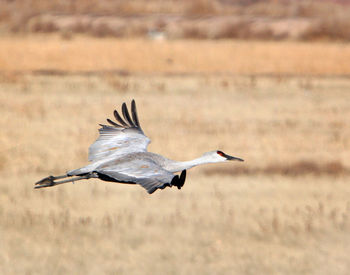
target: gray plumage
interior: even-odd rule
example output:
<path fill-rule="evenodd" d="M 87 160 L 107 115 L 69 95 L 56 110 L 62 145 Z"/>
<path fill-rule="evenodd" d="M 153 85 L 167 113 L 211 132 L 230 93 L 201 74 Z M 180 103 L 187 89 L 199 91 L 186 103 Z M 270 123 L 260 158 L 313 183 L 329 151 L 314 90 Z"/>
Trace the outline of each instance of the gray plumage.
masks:
<path fill-rule="evenodd" d="M 131 117 L 125 103 L 122 104 L 122 118 L 116 109 L 114 112 L 115 122 L 108 118 L 107 121 L 110 125 L 100 124 L 99 135 L 98 139 L 90 146 L 88 159 L 91 163 L 84 167 L 70 171 L 65 175 L 56 177 L 50 176 L 43 179 L 36 183 L 36 188 L 49 187 L 68 182 L 73 182 L 79 180 L 93 178 L 98 178 L 105 181 L 134 184 L 138 184 L 145 188 L 150 194 L 159 189 L 163 189 L 168 186 L 177 186 L 179 190 L 184 184 L 186 177 L 186 170 L 196 165 L 234 160 L 244 161 L 241 159 L 227 155 L 221 151 L 214 151 L 205 153 L 199 158 L 190 161 L 180 162 L 171 160 L 155 153 L 147 152 L 147 147 L 150 141 L 141 128 L 137 113 L 135 101 L 131 101 Z M 181 172 L 180 176 L 173 174 L 177 172 Z M 72 177 L 65 180 L 60 180 L 68 177 Z"/>

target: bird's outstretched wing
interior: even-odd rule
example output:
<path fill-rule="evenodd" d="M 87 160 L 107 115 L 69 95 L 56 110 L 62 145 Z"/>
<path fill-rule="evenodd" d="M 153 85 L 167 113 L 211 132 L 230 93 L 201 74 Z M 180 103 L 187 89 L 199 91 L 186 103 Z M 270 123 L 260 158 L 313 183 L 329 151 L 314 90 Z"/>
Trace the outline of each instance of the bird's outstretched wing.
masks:
<path fill-rule="evenodd" d="M 103 175 L 113 179 L 117 182 L 126 183 L 135 183 L 140 185 L 145 188 L 147 192 L 151 194 L 159 188 L 163 189 L 168 186 L 176 185 L 179 177 L 161 167 L 152 160 L 147 158 L 143 159 L 135 159 L 127 161 L 122 163 L 118 162 L 114 163 L 112 161 L 101 166 L 97 168 L 94 172 L 98 173 L 100 178 L 103 179 Z M 175 182 L 176 184 L 172 184 Z M 183 183 L 180 188 L 182 187 Z"/>
<path fill-rule="evenodd" d="M 137 114 L 136 105 L 134 100 L 131 101 L 131 117 L 125 103 L 122 104 L 122 111 L 123 119 L 115 109 L 114 114 L 117 123 L 107 118 L 107 122 L 111 125 L 105 125 L 99 124 L 103 127 L 98 130 L 100 134 L 98 138 L 89 148 L 89 161 L 93 162 L 112 157 L 117 157 L 127 153 L 140 152 L 146 152 L 148 144 L 150 143 L 150 139 L 146 136 L 144 134 L 141 128 Z"/>

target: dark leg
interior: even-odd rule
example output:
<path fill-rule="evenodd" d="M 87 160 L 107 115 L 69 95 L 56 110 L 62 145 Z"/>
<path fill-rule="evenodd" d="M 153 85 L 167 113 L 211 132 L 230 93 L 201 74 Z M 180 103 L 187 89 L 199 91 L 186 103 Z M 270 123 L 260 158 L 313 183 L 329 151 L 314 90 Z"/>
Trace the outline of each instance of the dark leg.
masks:
<path fill-rule="evenodd" d="M 86 174 L 82 176 L 76 176 L 76 177 L 65 180 L 60 181 L 56 181 L 56 180 L 68 177 L 70 176 L 64 175 L 55 177 L 53 176 L 49 176 L 35 183 L 35 189 L 47 187 L 49 187 L 65 183 L 70 182 L 74 182 L 79 180 L 88 179 L 94 177 L 96 177 L 96 175 L 92 174 Z"/>
<path fill-rule="evenodd" d="M 46 177 L 39 181 L 34 184 L 37 185 L 38 185 L 43 187 L 47 185 L 48 186 L 53 186 L 53 184 L 55 180 L 65 178 L 69 176 L 65 175 L 61 175 L 63 176 L 59 176 L 53 177 L 55 176 L 50 176 Z M 35 187 L 38 188 L 40 187 Z"/>

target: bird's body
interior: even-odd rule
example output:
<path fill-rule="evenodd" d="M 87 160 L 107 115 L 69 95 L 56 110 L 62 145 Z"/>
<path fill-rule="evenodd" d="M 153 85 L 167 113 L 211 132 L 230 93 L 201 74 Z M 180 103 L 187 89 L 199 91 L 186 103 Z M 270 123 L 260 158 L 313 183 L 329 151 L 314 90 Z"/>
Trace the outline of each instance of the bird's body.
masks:
<path fill-rule="evenodd" d="M 135 101 L 133 100 L 131 106 L 131 117 L 128 111 L 125 102 L 122 106 L 122 112 L 124 119 L 120 116 L 118 112 L 114 110 L 114 115 L 117 122 L 107 119 L 111 125 L 101 125 L 99 138 L 89 147 L 89 158 L 90 164 L 84 167 L 70 171 L 66 175 L 55 177 L 51 176 L 47 177 L 36 183 L 36 188 L 48 187 L 68 182 L 73 182 L 79 180 L 93 178 L 98 178 L 102 180 L 123 183 L 138 184 L 144 187 L 150 194 L 159 189 L 163 189 L 168 186 L 177 186 L 180 190 L 185 181 L 187 169 L 202 164 L 221 162 L 228 160 L 236 160 L 243 161 L 242 159 L 230 156 L 220 151 L 215 151 L 209 152 L 198 158 L 190 161 L 181 162 L 168 159 L 158 154 L 147 152 L 147 147 L 150 142 L 149 138 L 145 136 L 140 126 L 137 114 Z M 177 172 L 181 172 L 180 176 L 172 174 Z M 69 179 L 58 181 L 58 180 L 69 177 Z"/>

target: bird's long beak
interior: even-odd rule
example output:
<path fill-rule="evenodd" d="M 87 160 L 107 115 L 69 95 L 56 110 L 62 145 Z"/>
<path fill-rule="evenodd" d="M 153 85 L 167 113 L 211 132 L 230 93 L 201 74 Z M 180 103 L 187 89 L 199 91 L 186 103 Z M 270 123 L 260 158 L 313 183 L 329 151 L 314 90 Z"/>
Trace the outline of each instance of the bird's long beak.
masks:
<path fill-rule="evenodd" d="M 240 158 L 232 156 L 225 154 L 223 155 L 228 159 L 226 160 L 237 161 L 242 161 L 243 163 L 244 160 Z"/>

